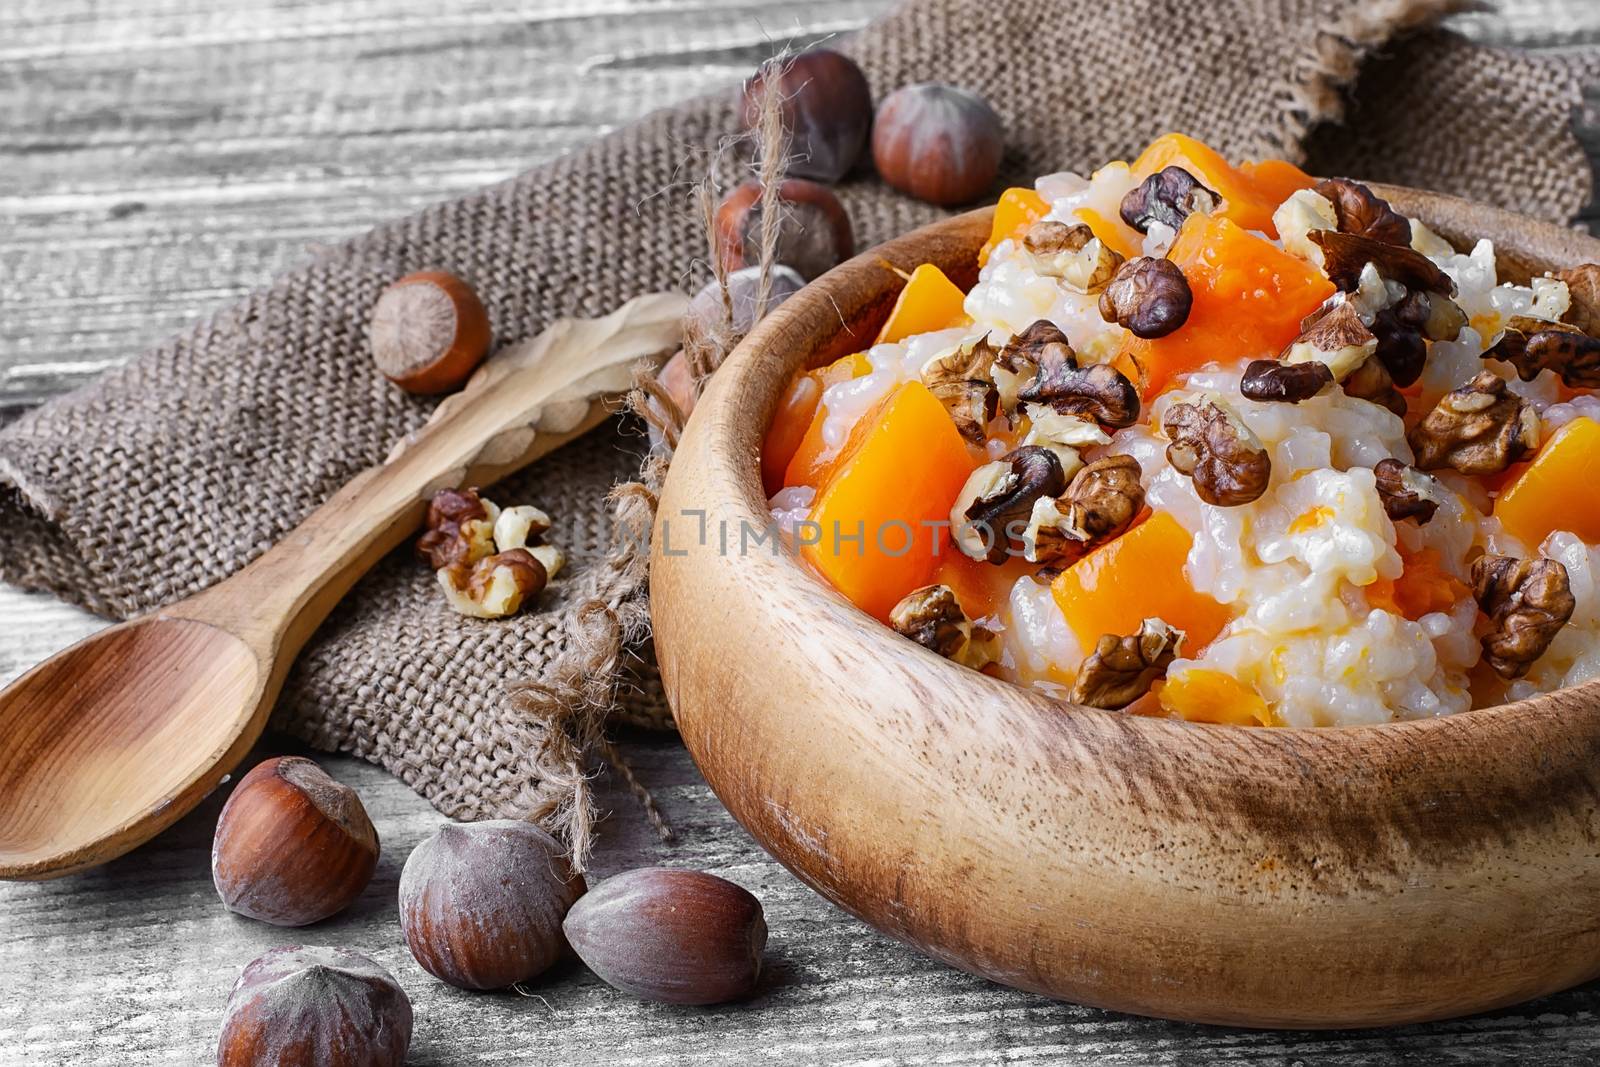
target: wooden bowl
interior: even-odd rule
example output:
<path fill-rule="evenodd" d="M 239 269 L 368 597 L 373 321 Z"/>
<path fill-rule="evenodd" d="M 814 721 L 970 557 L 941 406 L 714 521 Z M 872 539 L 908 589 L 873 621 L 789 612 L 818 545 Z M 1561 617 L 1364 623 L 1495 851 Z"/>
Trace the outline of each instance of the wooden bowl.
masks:
<path fill-rule="evenodd" d="M 1349 1027 L 1414 1022 L 1491 1009 L 1562 989 L 1600 974 L 1600 685 L 1592 684 L 1504 707 L 1430 720 L 1348 728 L 1258 729 L 1191 724 L 1069 706 L 947 662 L 865 616 L 792 557 L 740 535 L 769 523 L 756 460 L 779 393 L 793 372 L 867 345 L 902 282 L 883 262 L 907 269 L 927 260 L 968 285 L 991 217 L 985 209 L 921 229 L 840 266 L 785 303 L 730 357 L 695 410 L 661 499 L 651 578 L 657 652 L 681 734 L 705 777 L 736 818 L 794 874 L 844 909 L 941 960 L 1011 986 L 1111 1009 L 1211 1023 L 1282 1027 Z M 1379 187 L 1397 206 L 1459 243 L 1490 236 L 1513 275 L 1600 259 L 1600 241 L 1444 196 Z"/>

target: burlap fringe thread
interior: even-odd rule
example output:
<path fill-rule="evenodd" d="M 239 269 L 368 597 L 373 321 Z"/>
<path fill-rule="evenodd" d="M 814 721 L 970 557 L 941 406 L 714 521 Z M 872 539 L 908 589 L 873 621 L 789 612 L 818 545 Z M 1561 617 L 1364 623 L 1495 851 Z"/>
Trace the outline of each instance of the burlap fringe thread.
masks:
<path fill-rule="evenodd" d="M 647 588 L 650 544 L 660 489 L 688 414 L 649 365 L 637 367 L 626 407 L 652 428 L 657 445 L 644 464 L 638 481 L 617 486 L 610 494 L 613 518 L 612 550 L 601 565 L 606 571 L 591 597 L 569 615 L 568 647 L 539 679 L 512 680 L 506 687 L 513 739 L 529 756 L 528 780 L 514 805 L 520 816 L 543 825 L 568 843 L 574 868 L 585 872 L 593 846 L 597 814 L 590 767 L 594 755 L 602 757 L 627 784 L 662 841 L 672 841 L 673 832 L 652 796 L 605 733 L 626 659 L 650 634 Z M 686 318 L 682 357 L 690 372 L 690 406 L 706 381 L 743 337 L 736 325 L 734 299 L 716 242 L 715 215 L 719 199 L 716 173 L 747 138 L 731 138 L 719 145 L 705 176 L 695 187 L 695 206 L 706 235 L 708 259 L 722 301 L 721 321 L 709 326 L 692 314 Z M 762 183 L 760 275 L 753 318 L 758 321 L 767 308 L 783 209 L 776 192 L 787 166 L 789 138 L 783 123 L 781 98 L 770 92 L 763 99 L 754 129 L 756 176 Z M 761 66 L 772 86 L 793 55 L 786 49 Z"/>

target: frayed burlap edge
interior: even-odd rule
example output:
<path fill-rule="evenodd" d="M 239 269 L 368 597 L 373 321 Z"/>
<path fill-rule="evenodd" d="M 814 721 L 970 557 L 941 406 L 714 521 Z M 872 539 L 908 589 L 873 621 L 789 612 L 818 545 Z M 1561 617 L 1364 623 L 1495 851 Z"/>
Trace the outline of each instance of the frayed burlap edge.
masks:
<path fill-rule="evenodd" d="M 1281 88 L 1282 118 L 1277 125 L 1261 132 L 1260 156 L 1274 155 L 1299 165 L 1306 160 L 1305 138 L 1321 123 L 1339 121 L 1345 113 L 1345 93 L 1354 83 L 1365 58 L 1399 34 L 1426 27 L 1449 15 L 1484 7 L 1480 0 L 1360 0 L 1341 18 L 1317 33 L 1315 53 L 1295 81 Z"/>

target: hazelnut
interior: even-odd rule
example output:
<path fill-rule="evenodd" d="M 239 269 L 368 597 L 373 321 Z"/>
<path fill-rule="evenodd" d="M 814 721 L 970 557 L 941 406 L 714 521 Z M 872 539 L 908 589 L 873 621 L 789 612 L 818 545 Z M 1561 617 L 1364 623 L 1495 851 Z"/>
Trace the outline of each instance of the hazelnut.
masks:
<path fill-rule="evenodd" d="M 316 763 L 303 757 L 289 756 L 264 760 L 243 777 L 224 807 L 216 828 L 212 851 L 214 883 L 226 908 L 239 914 L 280 926 L 301 926 L 320 921 L 345 908 L 363 892 L 375 870 L 379 853 L 379 839 L 356 792 L 330 778 Z"/>
<path fill-rule="evenodd" d="M 998 176 L 1005 143 L 1001 119 L 984 99 L 968 91 L 937 83 L 921 83 L 898 89 L 881 102 L 872 134 L 873 159 L 881 177 L 892 187 L 929 203 L 950 207 L 971 202 L 988 190 Z"/>
<path fill-rule="evenodd" d="M 563 955 L 565 944 L 560 923 L 570 907 L 586 890 L 585 880 L 572 867 L 561 845 L 551 835 L 529 823 L 514 819 L 445 825 L 414 849 L 404 865 L 399 886 L 400 923 L 409 949 L 422 968 L 448 984 L 467 989 L 499 989 L 539 976 Z"/>
<path fill-rule="evenodd" d="M 767 932 L 760 901 L 743 888 L 711 874 L 683 869 L 643 868 L 613 876 L 575 903 L 563 925 L 569 942 L 583 962 L 608 984 L 642 999 L 674 1004 L 705 1005 L 746 997 L 756 989 Z"/>
<path fill-rule="evenodd" d="M 836 51 L 818 48 L 802 53 L 786 63 L 766 65 L 744 85 L 741 120 L 746 131 L 757 131 L 762 103 L 768 90 L 780 94 L 783 125 L 790 135 L 788 173 L 829 183 L 840 181 L 854 166 L 865 148 L 873 114 L 871 92 L 864 74 L 854 61 Z"/>
<path fill-rule="evenodd" d="M 342 948 L 289 946 L 272 949 L 248 964 L 235 984 L 227 1003 L 217 1053 L 217 1067 L 398 1067 L 405 1062 L 412 1034 L 413 1012 L 407 996 L 390 973 L 369 958 Z"/>
<path fill-rule="evenodd" d="M 370 338 L 375 362 L 385 377 L 407 391 L 416 394 L 444 393 L 459 388 L 488 353 L 492 337 L 488 315 L 477 295 L 467 283 L 444 271 L 424 271 L 406 275 L 385 289 L 374 306 L 370 326 Z"/>
<path fill-rule="evenodd" d="M 779 216 L 773 259 L 790 267 L 809 282 L 855 254 L 853 231 L 847 211 L 830 188 L 802 178 L 786 178 L 779 182 L 776 193 Z M 720 204 L 715 219 L 716 242 L 723 264 L 731 272 L 761 263 L 763 242 L 762 184 L 752 179 L 736 187 Z"/>
<path fill-rule="evenodd" d="M 691 302 L 686 317 L 686 326 L 702 337 L 725 337 L 730 343 L 743 338 L 759 320 L 805 286 L 805 279 L 792 267 L 776 263 L 768 272 L 768 291 L 765 307 L 758 309 L 761 269 L 759 264 L 731 271 L 727 276 L 728 289 L 726 303 L 719 282 L 714 277 L 699 290 Z"/>

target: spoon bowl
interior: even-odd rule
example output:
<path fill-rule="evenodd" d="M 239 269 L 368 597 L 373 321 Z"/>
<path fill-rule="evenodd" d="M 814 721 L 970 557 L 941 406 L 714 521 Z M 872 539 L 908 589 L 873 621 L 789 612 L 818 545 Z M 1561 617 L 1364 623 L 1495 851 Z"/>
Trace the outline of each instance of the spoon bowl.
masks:
<path fill-rule="evenodd" d="M 118 840 L 138 826 L 140 833 L 162 830 L 211 790 L 248 747 L 252 722 L 266 714 L 265 679 L 258 654 L 245 640 L 203 621 L 156 615 L 98 632 L 30 671 L 0 695 L 0 736 L 8 741 L 0 753 L 0 795 L 7 798 L 0 824 L 0 872 L 11 878 L 54 876 L 92 865 L 97 845 Z"/>

